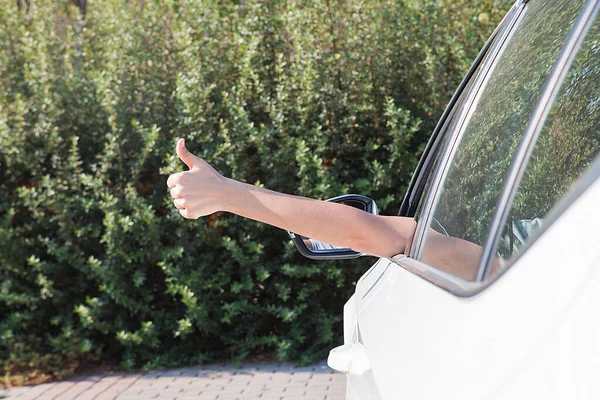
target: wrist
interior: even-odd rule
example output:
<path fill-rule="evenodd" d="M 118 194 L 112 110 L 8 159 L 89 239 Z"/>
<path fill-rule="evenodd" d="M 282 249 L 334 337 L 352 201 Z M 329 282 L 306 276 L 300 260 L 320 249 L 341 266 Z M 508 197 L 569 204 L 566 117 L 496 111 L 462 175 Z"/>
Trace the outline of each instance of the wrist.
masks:
<path fill-rule="evenodd" d="M 221 197 L 222 205 L 222 211 L 239 214 L 240 210 L 240 205 L 244 203 L 244 193 L 247 192 L 246 186 L 248 185 L 230 178 L 225 178 L 224 189 Z"/>

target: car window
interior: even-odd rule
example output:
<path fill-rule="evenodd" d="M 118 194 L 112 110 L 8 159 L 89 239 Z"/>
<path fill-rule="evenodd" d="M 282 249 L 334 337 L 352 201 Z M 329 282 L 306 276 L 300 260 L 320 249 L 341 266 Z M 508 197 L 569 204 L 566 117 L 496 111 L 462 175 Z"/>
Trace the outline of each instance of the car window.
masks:
<path fill-rule="evenodd" d="M 437 198 L 431 221 L 435 221 L 436 230 L 473 245 L 473 252 L 484 243 L 498 197 L 503 185 L 507 170 L 541 92 L 544 83 L 584 3 L 580 0 L 573 1 L 565 0 L 554 1 L 532 0 L 528 4 L 522 19 L 497 60 L 488 80 L 478 94 L 466 121 L 456 128 L 460 136 L 460 142 L 445 176 L 445 180 Z M 427 230 L 422 256 L 424 262 L 469 280 L 475 279 L 478 262 L 466 264 L 460 269 L 448 269 L 448 264 L 436 257 L 436 247 L 440 242 L 436 239 L 437 231 Z"/>
<path fill-rule="evenodd" d="M 456 124 L 456 112 L 465 106 L 467 100 L 473 88 L 475 82 L 481 71 L 482 67 L 489 56 L 489 51 L 477 67 L 471 79 L 468 81 L 458 99 L 455 106 L 451 111 L 442 129 L 439 141 L 436 145 L 434 159 L 432 163 L 431 171 L 435 170 L 440 161 L 440 157 L 446 147 L 447 149 L 449 137 L 448 132 L 451 131 L 452 126 Z M 415 215 L 415 220 L 418 221 L 423 209 L 425 196 L 421 196 L 419 200 Z M 429 174 L 426 181 L 424 189 L 424 193 L 429 192 L 431 186 L 432 174 Z"/>
<path fill-rule="evenodd" d="M 526 168 L 504 227 L 504 232 L 498 246 L 498 255 L 505 259 L 509 259 L 524 245 L 528 244 L 534 233 L 543 227 L 548 213 L 573 184 L 587 169 L 600 151 L 600 25 L 597 20 L 591 28 L 566 77 L 550 111 Z"/>
<path fill-rule="evenodd" d="M 460 119 L 458 114 L 464 109 L 468 109 L 477 91 L 485 77 L 482 71 L 489 69 L 489 65 L 506 37 L 505 30 L 508 34 L 511 26 L 517 18 L 520 11 L 519 7 L 516 3 L 497 28 L 478 56 L 474 64 L 468 74 L 465 82 L 461 83 L 458 94 L 455 103 L 449 105 L 450 109 L 444 112 L 448 116 L 442 116 L 443 123 L 434 141 L 427 146 L 432 148 L 427 149 L 423 169 L 416 171 L 420 175 L 416 180 L 415 187 L 410 188 L 409 201 L 407 205 L 409 211 L 412 203 L 416 202 L 414 214 L 415 222 L 419 222 L 431 191 L 434 174 L 442 160 L 452 138 L 451 134 Z M 412 241 L 420 235 L 416 231 L 408 245 L 408 254 L 413 255 L 416 243 Z M 431 228 L 447 235 L 444 229 L 434 218 L 431 224 Z M 399 215 L 405 215 L 401 208 Z"/>

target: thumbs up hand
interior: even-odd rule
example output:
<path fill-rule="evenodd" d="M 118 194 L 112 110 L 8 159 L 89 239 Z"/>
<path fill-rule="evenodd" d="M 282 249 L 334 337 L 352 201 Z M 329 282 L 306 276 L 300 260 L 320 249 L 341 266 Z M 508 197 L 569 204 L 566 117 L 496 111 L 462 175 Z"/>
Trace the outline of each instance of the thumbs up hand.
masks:
<path fill-rule="evenodd" d="M 189 170 L 173 174 L 167 179 L 167 185 L 170 189 L 170 193 L 175 206 L 183 217 L 190 219 L 196 219 L 222 210 L 228 180 L 221 175 L 202 159 L 196 156 L 187 150 L 184 139 L 179 139 L 176 146 L 176 151 L 178 156 L 189 168 Z"/>

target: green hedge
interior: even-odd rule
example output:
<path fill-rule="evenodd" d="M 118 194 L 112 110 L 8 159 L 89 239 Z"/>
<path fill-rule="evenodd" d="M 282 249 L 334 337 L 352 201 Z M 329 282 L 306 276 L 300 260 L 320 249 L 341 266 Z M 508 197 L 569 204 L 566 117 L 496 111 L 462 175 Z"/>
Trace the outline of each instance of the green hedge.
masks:
<path fill-rule="evenodd" d="M 0 0 L 0 233 L 0 364 L 5 382 L 66 375 L 84 363 L 115 362 L 127 368 L 170 366 L 222 358 L 237 360 L 260 353 L 305 363 L 322 357 L 341 340 L 342 305 L 352 292 L 354 283 L 373 259 L 341 263 L 308 261 L 297 254 L 284 231 L 223 213 L 194 221 L 182 220 L 166 192 L 166 176 L 184 167 L 173 154 L 176 137 L 187 137 L 188 149 L 203 157 L 224 175 L 281 191 L 322 199 L 346 193 L 360 193 L 375 198 L 383 212 L 394 215 L 432 127 L 472 59 L 510 4 L 506 1 L 359 1 L 355 0 L 235 1 L 170 0 L 126 2 L 122 0 L 89 1 L 85 15 L 69 2 Z"/>

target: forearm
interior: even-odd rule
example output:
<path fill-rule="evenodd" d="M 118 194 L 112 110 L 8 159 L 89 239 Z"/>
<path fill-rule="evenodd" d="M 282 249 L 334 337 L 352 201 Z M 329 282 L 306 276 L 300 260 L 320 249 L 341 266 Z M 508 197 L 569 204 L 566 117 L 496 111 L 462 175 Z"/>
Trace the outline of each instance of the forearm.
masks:
<path fill-rule="evenodd" d="M 414 220 L 408 218 L 377 216 L 349 206 L 279 193 L 262 188 L 230 180 L 228 193 L 223 205 L 223 210 L 248 218 L 273 225 L 320 241 L 382 257 L 389 257 L 403 252 L 414 227 Z"/>
<path fill-rule="evenodd" d="M 168 178 L 167 182 L 174 205 L 185 218 L 195 219 L 219 211 L 228 211 L 250 219 L 273 225 L 338 247 L 348 248 L 365 253 L 382 257 L 389 257 L 404 253 L 415 229 L 415 222 L 413 218 L 390 216 L 377 216 L 349 206 L 279 193 L 223 177 L 202 159 L 195 156 L 186 149 L 184 139 L 179 139 L 176 149 L 177 154 L 191 170 L 173 174 Z M 458 275 L 466 276 L 478 262 L 481 255 L 481 247 L 459 239 L 433 233 L 429 239 L 430 243 L 423 259 L 433 265 L 443 265 Z"/>

